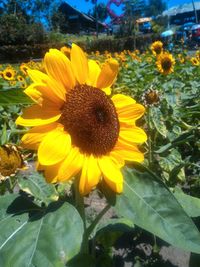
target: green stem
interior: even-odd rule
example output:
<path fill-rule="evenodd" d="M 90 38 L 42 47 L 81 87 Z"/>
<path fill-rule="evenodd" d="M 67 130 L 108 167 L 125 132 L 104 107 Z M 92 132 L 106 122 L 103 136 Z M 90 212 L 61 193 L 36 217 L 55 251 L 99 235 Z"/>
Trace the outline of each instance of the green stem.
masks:
<path fill-rule="evenodd" d="M 111 207 L 110 204 L 107 204 L 97 216 L 91 224 L 87 229 L 87 234 L 89 238 L 90 235 L 93 231 L 97 225 L 98 223 L 105 214 L 110 208 Z"/>
<path fill-rule="evenodd" d="M 148 150 L 149 148 L 148 155 L 149 167 L 151 167 L 152 161 L 152 145 L 151 134 L 150 119 L 150 106 L 147 111 L 147 116 L 148 132 Z"/>
<path fill-rule="evenodd" d="M 77 177 L 74 182 L 75 196 L 75 203 L 77 210 L 78 210 L 81 217 L 83 221 L 84 232 L 83 236 L 82 247 L 82 253 L 88 254 L 89 250 L 87 234 L 86 223 L 85 209 L 84 204 L 84 197 L 80 194 L 79 189 L 79 180 Z"/>

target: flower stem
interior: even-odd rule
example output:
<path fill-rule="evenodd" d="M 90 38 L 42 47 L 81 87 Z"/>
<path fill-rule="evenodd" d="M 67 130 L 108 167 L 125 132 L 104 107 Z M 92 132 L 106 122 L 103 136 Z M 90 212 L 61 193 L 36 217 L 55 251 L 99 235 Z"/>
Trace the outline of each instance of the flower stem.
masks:
<path fill-rule="evenodd" d="M 147 117 L 148 133 L 148 148 L 149 152 L 148 150 L 148 155 L 149 167 L 151 167 L 152 161 L 152 145 L 151 134 L 150 119 L 150 106 L 147 111 Z"/>
<path fill-rule="evenodd" d="M 82 253 L 88 254 L 89 250 L 88 237 L 87 239 L 86 219 L 85 212 L 84 201 L 84 197 L 80 194 L 79 189 L 79 180 L 77 177 L 74 182 L 75 198 L 75 203 L 77 210 L 78 210 L 83 222 L 84 231 L 82 243 L 82 247 L 81 249 Z"/>
<path fill-rule="evenodd" d="M 94 230 L 98 223 L 105 214 L 110 208 L 111 207 L 110 204 L 107 204 L 97 216 L 91 224 L 87 229 L 87 233 L 88 237 L 89 237 L 93 230 Z"/>

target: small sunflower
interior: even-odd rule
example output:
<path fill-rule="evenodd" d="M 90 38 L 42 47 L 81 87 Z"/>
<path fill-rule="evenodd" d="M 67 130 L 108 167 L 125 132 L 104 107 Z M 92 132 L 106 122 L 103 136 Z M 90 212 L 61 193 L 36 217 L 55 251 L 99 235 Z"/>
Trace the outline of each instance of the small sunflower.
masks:
<path fill-rule="evenodd" d="M 20 70 L 21 70 L 23 74 L 27 76 L 28 74 L 28 70 L 29 68 L 27 64 L 26 63 L 22 63 L 20 66 Z"/>
<path fill-rule="evenodd" d="M 160 98 L 161 98 L 159 93 L 158 91 L 153 89 L 154 88 L 151 88 L 145 92 L 144 93 L 142 96 L 142 100 L 143 100 L 145 106 L 157 106 L 160 102 Z"/>
<path fill-rule="evenodd" d="M 15 80 L 11 80 L 10 82 L 9 80 L 9 84 L 12 86 L 15 86 L 16 85 L 16 81 Z"/>
<path fill-rule="evenodd" d="M 155 41 L 151 46 L 151 50 L 154 55 L 157 56 L 161 54 L 163 50 L 163 43 L 160 41 Z"/>
<path fill-rule="evenodd" d="M 167 52 L 163 52 L 157 59 L 156 64 L 159 71 L 161 73 L 165 75 L 172 73 L 174 70 L 175 60 L 172 55 L 173 54 L 171 54 Z"/>
<path fill-rule="evenodd" d="M 21 83 L 20 86 L 23 90 L 24 89 L 28 86 L 27 85 L 26 81 L 25 81 Z"/>
<path fill-rule="evenodd" d="M 197 57 L 192 57 L 190 60 L 192 64 L 192 65 L 197 66 L 199 66 L 200 64 L 200 62 Z"/>
<path fill-rule="evenodd" d="M 143 153 L 140 152 L 137 145 L 145 142 L 147 138 L 145 132 L 134 123 L 142 116 L 145 110 L 143 106 L 137 103 L 130 97 L 120 94 L 110 97 L 105 92 L 110 92 L 110 87 L 114 82 L 118 72 L 119 66 L 116 60 L 112 59 L 106 61 L 102 68 L 93 60 L 88 60 L 81 48 L 74 44 L 72 45 L 70 60 L 61 52 L 56 49 L 52 49 L 45 55 L 44 62 L 45 68 L 47 75 L 37 70 L 29 70 L 28 72 L 34 83 L 29 86 L 24 92 L 36 102 L 33 106 L 26 108 L 21 116 L 17 119 L 16 123 L 23 126 L 34 126 L 28 133 L 23 136 L 22 141 L 22 145 L 27 148 L 38 150 L 38 157 L 39 169 L 44 171 L 45 177 L 47 181 L 53 183 L 66 181 L 81 172 L 79 184 L 79 192 L 84 195 L 87 194 L 103 179 L 107 185 L 116 193 L 121 193 L 123 189 L 123 176 L 120 169 L 125 164 L 125 160 L 140 162 L 144 159 Z"/>
<path fill-rule="evenodd" d="M 19 149 L 16 145 L 9 144 L 5 144 L 7 145 L 0 146 L 0 181 L 5 180 L 7 177 L 12 176 L 20 169 L 24 167 L 24 161 Z"/>
<path fill-rule="evenodd" d="M 7 67 L 2 73 L 2 75 L 4 79 L 9 81 L 14 80 L 16 73 L 16 71 L 11 67 Z"/>
<path fill-rule="evenodd" d="M 23 82 L 25 81 L 24 77 L 23 77 L 20 75 L 18 75 L 17 78 L 18 81 Z"/>

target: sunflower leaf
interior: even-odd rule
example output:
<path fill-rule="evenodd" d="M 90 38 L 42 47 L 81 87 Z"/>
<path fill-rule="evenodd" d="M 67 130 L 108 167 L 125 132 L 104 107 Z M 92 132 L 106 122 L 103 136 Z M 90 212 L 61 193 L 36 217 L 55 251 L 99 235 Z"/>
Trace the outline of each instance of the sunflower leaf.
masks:
<path fill-rule="evenodd" d="M 186 213 L 174 196 L 159 179 L 150 172 L 145 169 L 138 171 L 128 168 L 124 168 L 124 175 L 125 179 L 124 184 L 124 190 L 123 194 L 115 196 L 107 195 L 108 200 L 112 205 L 114 202 L 114 208 L 117 214 L 133 221 L 134 224 L 150 232 L 171 244 L 184 250 L 196 253 L 200 253 L 200 234 L 192 220 Z"/>
<path fill-rule="evenodd" d="M 6 90 L 2 90 L 0 94 L 0 106 L 6 106 L 20 104 L 32 104 L 33 102 L 23 91 L 22 89 L 16 88 L 11 88 L 13 89 Z"/>
<path fill-rule="evenodd" d="M 78 213 L 74 207 L 68 203 L 58 202 L 51 203 L 45 210 L 37 206 L 26 197 L 16 194 L 8 194 L 0 197 L 0 228 L 2 229 L 0 237 L 0 266 L 8 267 L 13 266 L 18 267 L 45 266 L 54 267 L 52 266 L 64 267 L 66 262 L 79 253 L 80 249 L 83 231 L 83 223 Z"/>
<path fill-rule="evenodd" d="M 46 204 L 47 206 L 51 201 L 55 201 L 58 200 L 58 193 L 57 193 L 53 184 L 50 184 L 45 181 L 45 179 L 42 174 L 37 173 L 39 172 L 33 171 L 32 170 L 32 174 L 27 177 L 26 176 L 28 175 L 22 175 L 21 172 L 17 175 L 18 184 L 21 190 L 22 190 L 28 194 L 32 195 L 35 198 L 36 202 L 41 204 L 41 202 Z M 22 172 L 25 174 L 26 172 L 27 171 Z"/>

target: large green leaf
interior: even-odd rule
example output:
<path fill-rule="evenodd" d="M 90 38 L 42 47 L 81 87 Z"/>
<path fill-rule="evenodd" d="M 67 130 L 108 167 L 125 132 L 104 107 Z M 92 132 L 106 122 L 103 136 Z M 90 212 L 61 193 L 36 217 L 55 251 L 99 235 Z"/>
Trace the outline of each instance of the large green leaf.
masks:
<path fill-rule="evenodd" d="M 7 90 L 2 90 L 0 94 L 0 106 L 5 106 L 19 104 L 32 104 L 33 102 L 23 91 L 22 89 L 18 89 L 15 88 Z"/>
<path fill-rule="evenodd" d="M 27 193 L 33 196 L 34 196 L 35 200 L 43 203 L 48 204 L 52 201 L 54 201 L 58 199 L 58 195 L 53 184 L 51 184 L 47 183 L 42 175 L 35 171 L 32 174 L 28 176 L 19 174 L 17 177 L 18 177 L 18 184 L 20 188 L 21 189 Z"/>
<path fill-rule="evenodd" d="M 137 225 L 175 246 L 185 250 L 197 253 L 200 253 L 200 234 L 190 217 L 185 212 L 174 196 L 163 183 L 150 172 L 142 167 L 141 171 L 137 171 L 129 168 L 124 168 L 124 191 L 121 195 L 113 196 L 111 198 L 111 192 L 107 197 L 109 202 L 114 205 L 115 211 L 121 216 L 133 221 Z"/>
<path fill-rule="evenodd" d="M 35 266 L 64 267 L 66 262 L 78 254 L 80 250 L 83 231 L 83 223 L 76 209 L 68 203 L 58 202 L 51 203 L 47 209 L 42 209 L 31 202 L 27 197 L 18 195 L 11 194 L 0 197 L 0 227 L 1 231 L 0 240 L 0 266 L 7 267 L 13 266 L 18 267 L 31 267 Z"/>
<path fill-rule="evenodd" d="M 195 197 L 193 197 L 184 193 L 180 188 L 176 187 L 174 190 L 174 194 L 176 198 L 183 208 L 187 214 L 191 217 L 199 217 L 200 215 L 200 199 Z"/>

